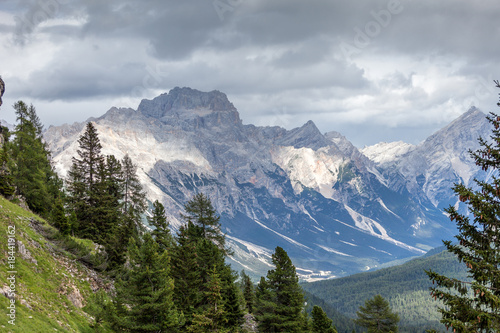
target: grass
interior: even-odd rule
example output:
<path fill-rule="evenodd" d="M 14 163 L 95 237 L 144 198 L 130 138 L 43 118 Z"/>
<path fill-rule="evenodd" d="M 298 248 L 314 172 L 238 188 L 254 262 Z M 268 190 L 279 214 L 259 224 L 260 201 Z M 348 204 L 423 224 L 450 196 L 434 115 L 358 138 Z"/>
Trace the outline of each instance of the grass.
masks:
<path fill-rule="evenodd" d="M 86 301 L 93 292 L 91 286 L 92 278 L 89 274 L 89 270 L 77 260 L 84 255 L 97 256 L 94 243 L 88 240 L 81 240 L 71 237 L 63 240 L 57 235 L 57 231 L 41 218 L 23 209 L 0 196 L 0 250 L 2 254 L 0 258 L 0 288 L 4 288 L 8 285 L 7 281 L 8 271 L 15 271 L 16 283 L 16 292 L 15 303 L 16 307 L 15 326 L 9 323 L 8 311 L 9 299 L 5 296 L 0 294 L 0 332 L 95 332 L 91 326 L 92 318 L 81 309 L 77 307 L 69 300 L 68 295 L 79 293 L 82 297 L 81 302 L 86 305 Z M 8 243 L 7 232 L 9 227 L 15 227 L 15 236 L 17 243 L 21 242 L 32 256 L 23 258 L 17 246 L 14 266 L 9 268 L 8 255 Z M 37 222 L 35 228 L 32 227 L 34 218 Z"/>

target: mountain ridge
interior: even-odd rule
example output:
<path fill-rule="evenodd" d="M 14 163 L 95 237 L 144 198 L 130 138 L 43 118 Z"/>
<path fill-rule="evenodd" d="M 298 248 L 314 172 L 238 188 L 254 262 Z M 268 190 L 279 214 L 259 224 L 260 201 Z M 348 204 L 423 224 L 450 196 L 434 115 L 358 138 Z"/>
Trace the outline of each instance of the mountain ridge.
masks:
<path fill-rule="evenodd" d="M 441 210 L 428 199 L 423 189 L 414 198 L 408 177 L 394 166 L 386 170 L 363 154 L 338 132 L 321 133 L 312 121 L 289 131 L 283 128 L 243 125 L 237 110 L 224 94 L 216 91 L 205 93 L 189 88 L 175 88 L 167 94 L 163 94 L 151 101 L 143 100 L 137 110 L 112 108 L 104 116 L 94 119 L 105 154 L 113 154 L 120 158 L 127 152 L 139 166 L 139 175 L 151 200 L 160 200 L 166 206 L 173 229 L 177 229 L 182 222 L 179 217 L 184 203 L 197 192 L 206 192 L 219 213 L 230 244 L 235 250 L 234 265 L 258 276 L 264 275 L 269 266 L 270 254 L 275 246 L 283 246 L 296 264 L 303 279 L 326 278 L 345 275 L 375 267 L 387 262 L 420 254 L 438 245 L 442 237 L 451 237 L 455 230 Z M 71 157 L 76 153 L 78 136 L 83 128 L 83 123 L 49 128 L 44 135 L 53 154 L 57 170 L 63 175 L 71 164 Z"/>

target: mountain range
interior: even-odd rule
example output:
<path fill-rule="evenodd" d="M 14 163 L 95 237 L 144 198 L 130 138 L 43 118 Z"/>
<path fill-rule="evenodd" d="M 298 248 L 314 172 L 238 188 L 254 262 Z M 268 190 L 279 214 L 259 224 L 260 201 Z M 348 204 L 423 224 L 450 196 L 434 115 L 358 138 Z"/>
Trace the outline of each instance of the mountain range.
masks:
<path fill-rule="evenodd" d="M 189 88 L 175 88 L 151 100 L 142 100 L 137 109 L 112 108 L 101 117 L 87 120 L 95 123 L 105 154 L 113 154 L 120 159 L 127 153 L 138 166 L 138 173 L 150 201 L 159 200 L 165 205 L 172 230 L 177 230 L 182 222 L 180 216 L 184 205 L 195 193 L 202 192 L 208 196 L 220 215 L 223 229 L 234 252 L 230 260 L 235 269 L 244 269 L 252 276 L 263 276 L 271 266 L 271 256 L 276 246 L 284 248 L 292 259 L 301 278 L 309 281 L 343 276 L 379 267 L 420 255 L 441 244 L 441 239 L 451 239 L 455 232 L 454 226 L 443 212 L 443 207 L 459 204 L 451 189 L 453 183 L 461 182 L 471 185 L 473 178 L 483 179 L 487 177 L 468 156 L 468 149 L 476 150 L 478 136 L 486 137 L 490 129 L 484 114 L 474 107 L 417 146 L 404 143 L 382 143 L 359 150 L 338 132 L 321 133 L 312 121 L 292 130 L 276 127 L 243 124 L 237 110 L 224 93 L 218 91 L 204 92 Z M 50 127 L 44 135 L 52 154 L 56 169 L 64 178 L 78 149 L 78 139 L 83 133 L 86 122 Z"/>

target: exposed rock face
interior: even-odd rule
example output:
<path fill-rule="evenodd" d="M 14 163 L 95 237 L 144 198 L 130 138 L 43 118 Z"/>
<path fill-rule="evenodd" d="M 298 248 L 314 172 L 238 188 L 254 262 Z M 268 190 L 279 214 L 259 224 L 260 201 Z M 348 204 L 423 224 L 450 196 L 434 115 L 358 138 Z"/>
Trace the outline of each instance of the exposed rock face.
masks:
<path fill-rule="evenodd" d="M 5 84 L 1 77 L 0 78 L 0 107 L 2 104 L 2 98 L 4 94 L 5 90 Z"/>
<path fill-rule="evenodd" d="M 21 256 L 21 258 L 25 260 L 33 263 L 36 265 L 37 265 L 37 261 L 36 259 L 32 257 L 31 253 L 19 239 L 17 242 L 17 251 Z"/>
<path fill-rule="evenodd" d="M 183 113 L 189 113 L 188 110 L 210 111 L 221 112 L 228 111 L 233 112 L 237 110 L 232 103 L 228 100 L 226 95 L 218 91 L 213 91 L 206 93 L 186 87 L 182 88 L 176 87 L 167 94 L 163 94 L 152 100 L 143 100 L 138 107 L 138 111 L 149 117 L 161 118 L 165 115 Z"/>
<path fill-rule="evenodd" d="M 232 259 L 236 269 L 243 268 L 254 276 L 266 274 L 274 248 L 279 245 L 287 251 L 297 267 L 298 273 L 305 279 L 325 278 L 359 272 L 386 262 L 424 253 L 427 249 L 441 245 L 441 239 L 451 238 L 455 230 L 434 200 L 435 187 L 430 176 L 440 159 L 419 157 L 405 169 L 402 157 L 418 150 L 411 148 L 407 153 L 385 158 L 382 166 L 375 152 L 367 157 L 336 131 L 322 135 L 312 121 L 299 128 L 288 130 L 278 127 L 260 127 L 242 124 L 238 112 L 223 93 L 216 91 L 206 93 L 188 88 L 177 88 L 152 100 L 143 100 L 137 110 L 112 108 L 102 117 L 94 119 L 105 154 L 113 154 L 120 159 L 127 153 L 139 165 L 138 172 L 150 200 L 159 200 L 165 205 L 172 228 L 178 228 L 183 205 L 197 192 L 207 193 L 220 215 L 224 231 L 235 253 Z M 50 128 L 45 134 L 59 173 L 64 176 L 69 168 L 78 148 L 77 140 L 84 131 L 85 123 Z M 460 132 L 450 130 L 448 140 L 465 140 L 463 147 L 476 133 L 461 127 Z M 441 136 L 438 132 L 421 151 L 438 153 L 442 148 L 438 144 Z M 415 168 L 429 175 L 426 187 L 421 185 Z M 458 147 L 448 153 L 458 158 Z M 467 121 L 481 122 L 480 117 L 471 117 Z M 448 178 L 438 186 L 451 186 Z"/>
<path fill-rule="evenodd" d="M 401 175 L 404 179 L 406 188 L 413 196 L 425 200 L 429 200 L 436 208 L 443 209 L 451 205 L 459 205 L 459 201 L 451 189 L 454 183 L 462 183 L 468 186 L 473 185 L 473 178 L 484 179 L 488 176 L 476 165 L 470 156 L 469 150 L 475 151 L 480 148 L 478 141 L 479 136 L 487 139 L 491 130 L 491 126 L 482 112 L 473 106 L 465 113 L 447 126 L 435 133 L 417 146 L 413 146 L 402 143 L 394 143 L 369 147 L 364 149 L 369 157 L 377 164 L 389 180 L 393 174 Z"/>
<path fill-rule="evenodd" d="M 70 300 L 75 307 L 79 308 L 83 308 L 84 306 L 84 299 L 80 293 L 80 291 L 73 285 L 69 292 L 69 293 L 67 296 L 68 300 Z"/>

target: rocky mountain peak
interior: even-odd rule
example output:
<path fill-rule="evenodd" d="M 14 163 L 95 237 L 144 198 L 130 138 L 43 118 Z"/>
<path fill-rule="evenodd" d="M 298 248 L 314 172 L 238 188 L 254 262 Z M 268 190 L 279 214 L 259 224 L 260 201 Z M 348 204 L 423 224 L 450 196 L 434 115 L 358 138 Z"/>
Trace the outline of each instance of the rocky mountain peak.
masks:
<path fill-rule="evenodd" d="M 279 139 L 279 144 L 283 146 L 292 146 L 296 148 L 306 147 L 316 150 L 322 147 L 325 147 L 329 145 L 328 141 L 315 125 L 313 121 L 309 120 L 307 123 L 300 127 L 288 131 L 286 135 L 280 140 Z"/>
<path fill-rule="evenodd" d="M 481 133 L 486 133 L 489 129 L 489 124 L 484 113 L 475 107 L 471 107 L 470 109 L 445 127 L 436 132 L 424 141 L 421 145 L 425 151 L 436 149 L 443 150 L 442 146 L 446 146 L 444 150 L 454 149 L 456 151 L 468 151 L 468 149 L 477 149 L 478 145 L 470 143 L 476 143 Z"/>
<path fill-rule="evenodd" d="M 216 90 L 209 92 L 204 92 L 187 87 L 176 87 L 169 92 L 161 95 L 151 100 L 142 100 L 137 110 L 150 117 L 160 118 L 173 111 L 184 112 L 191 110 L 197 110 L 214 111 L 218 112 L 223 111 L 229 111 L 234 112 L 237 110 L 224 93 Z"/>

